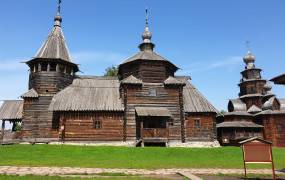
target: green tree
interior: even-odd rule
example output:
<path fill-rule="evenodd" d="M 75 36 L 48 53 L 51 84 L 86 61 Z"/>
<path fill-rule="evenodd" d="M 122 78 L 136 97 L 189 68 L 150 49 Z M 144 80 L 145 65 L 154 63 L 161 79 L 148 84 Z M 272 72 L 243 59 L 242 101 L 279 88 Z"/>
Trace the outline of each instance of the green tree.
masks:
<path fill-rule="evenodd" d="M 15 132 L 21 131 L 21 127 L 22 129 L 21 124 L 22 123 L 16 122 L 14 123 L 13 124 L 12 131 L 17 131 Z"/>
<path fill-rule="evenodd" d="M 111 66 L 105 69 L 105 71 L 104 76 L 117 76 L 118 74 L 118 67 L 113 65 L 114 66 Z"/>

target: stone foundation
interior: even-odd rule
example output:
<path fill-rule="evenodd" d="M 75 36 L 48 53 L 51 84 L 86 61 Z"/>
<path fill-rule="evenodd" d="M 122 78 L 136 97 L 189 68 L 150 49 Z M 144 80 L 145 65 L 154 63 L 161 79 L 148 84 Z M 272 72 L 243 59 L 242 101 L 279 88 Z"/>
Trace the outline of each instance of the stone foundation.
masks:
<path fill-rule="evenodd" d="M 53 141 L 48 142 L 47 140 L 43 140 L 39 141 L 28 141 L 20 143 L 22 144 L 32 144 L 30 143 L 37 144 L 44 144 L 42 143 L 53 145 L 67 145 L 86 146 L 114 146 L 119 147 L 117 146 L 128 147 L 135 147 L 136 145 L 136 141 L 125 141 L 127 142 L 119 141 L 102 141 L 82 142 L 73 142 L 69 141 L 65 142 Z M 213 148 L 220 147 L 220 145 L 218 141 L 192 141 L 184 143 L 183 143 L 180 141 L 171 141 L 167 143 L 167 147 L 176 147 L 195 148 Z"/>
<path fill-rule="evenodd" d="M 206 142 L 200 141 L 192 141 L 183 143 L 180 141 L 171 141 L 169 142 L 168 143 L 168 147 L 180 147 L 197 148 L 209 148 L 220 147 L 220 145 L 218 141 L 204 141 Z"/>

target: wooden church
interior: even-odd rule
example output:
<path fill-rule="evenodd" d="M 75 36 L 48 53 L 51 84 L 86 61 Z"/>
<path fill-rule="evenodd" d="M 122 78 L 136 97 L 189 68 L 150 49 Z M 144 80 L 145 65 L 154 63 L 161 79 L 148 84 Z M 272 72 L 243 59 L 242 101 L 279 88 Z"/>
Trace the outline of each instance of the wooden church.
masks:
<path fill-rule="evenodd" d="M 261 69 L 255 67 L 255 57 L 249 50 L 247 54 L 243 59 L 246 65 L 244 70 L 241 73 L 242 77 L 238 86 L 240 87 L 239 98 L 229 100 L 228 107 L 228 112 L 222 117 L 218 117 L 218 121 L 217 128 L 219 140 L 222 145 L 237 145 L 239 141 L 254 137 L 260 137 L 272 142 L 274 146 L 285 146 L 285 99 L 277 98 L 271 91 L 272 87 L 268 81 L 262 78 L 261 73 Z"/>
<path fill-rule="evenodd" d="M 142 42 L 139 46 L 139 52 L 124 61 L 119 66 L 118 77 L 88 76 L 80 76 L 76 74 L 79 70 L 78 65 L 72 62 L 61 27 L 62 19 L 59 8 L 58 12 L 54 19 L 54 26 L 46 41 L 40 49 L 35 57 L 26 63 L 30 68 L 28 92 L 22 95 L 23 103 L 21 119 L 22 123 L 22 130 L 19 138 L 25 142 L 61 142 L 108 143 L 125 143 L 140 146 L 151 144 L 157 144 L 169 146 L 190 146 L 194 143 L 210 146 L 216 146 L 216 118 L 217 110 L 191 83 L 190 76 L 176 76 L 177 66 L 154 51 L 155 45 L 151 42 L 152 35 L 149 29 L 148 17 L 142 37 Z"/>

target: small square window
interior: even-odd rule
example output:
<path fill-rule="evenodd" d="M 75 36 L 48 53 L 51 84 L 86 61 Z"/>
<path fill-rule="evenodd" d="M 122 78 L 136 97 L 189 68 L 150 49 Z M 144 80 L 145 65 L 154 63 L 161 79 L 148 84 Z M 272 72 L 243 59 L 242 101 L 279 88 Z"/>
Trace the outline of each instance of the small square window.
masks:
<path fill-rule="evenodd" d="M 201 123 L 200 119 L 195 119 L 194 121 L 194 125 L 195 129 L 200 129 L 201 125 Z"/>
<path fill-rule="evenodd" d="M 101 129 L 102 128 L 102 124 L 101 121 L 95 120 L 93 120 L 93 128 L 97 129 Z"/>
<path fill-rule="evenodd" d="M 156 89 L 149 89 L 149 96 L 157 96 L 157 94 Z"/>

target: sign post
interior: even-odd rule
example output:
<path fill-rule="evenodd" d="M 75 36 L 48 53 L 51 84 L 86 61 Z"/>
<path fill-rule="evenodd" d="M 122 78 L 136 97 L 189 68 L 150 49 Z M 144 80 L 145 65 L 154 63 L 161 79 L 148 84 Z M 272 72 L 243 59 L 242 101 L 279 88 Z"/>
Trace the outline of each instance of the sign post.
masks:
<path fill-rule="evenodd" d="M 275 177 L 275 172 L 273 159 L 272 148 L 272 143 L 268 141 L 266 141 L 257 137 L 256 137 L 240 142 L 243 153 L 244 168 L 245 176 L 246 178 L 247 176 L 246 164 L 271 164 L 272 166 L 272 175 L 274 180 L 275 180 L 276 176 Z"/>

